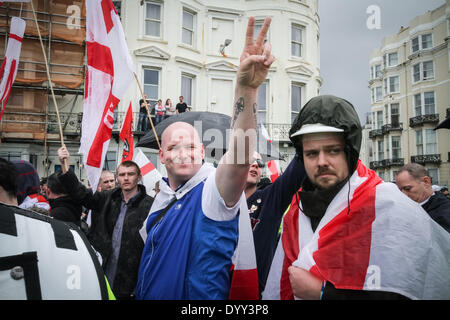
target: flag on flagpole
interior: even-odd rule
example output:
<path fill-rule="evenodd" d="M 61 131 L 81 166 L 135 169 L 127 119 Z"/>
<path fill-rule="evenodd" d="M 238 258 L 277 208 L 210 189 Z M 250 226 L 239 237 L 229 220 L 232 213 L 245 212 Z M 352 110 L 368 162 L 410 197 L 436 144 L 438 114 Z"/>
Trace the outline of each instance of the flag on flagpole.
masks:
<path fill-rule="evenodd" d="M 278 160 L 271 160 L 267 162 L 266 172 L 270 179 L 272 183 L 278 178 L 281 173 L 279 162 Z M 272 142 L 268 133 L 264 125 L 262 123 L 261 125 L 261 131 L 264 137 L 272 144 Z"/>
<path fill-rule="evenodd" d="M 0 68 L 0 76 L 1 80 L 0 85 L 0 103 L 2 103 L 0 114 L 0 121 L 2 117 L 11 92 L 11 88 L 14 81 L 16 77 L 24 32 L 26 24 L 24 20 L 16 17 L 12 17 L 9 38 L 7 47 L 4 59 L 2 64 Z"/>
<path fill-rule="evenodd" d="M 87 69 L 85 83 L 85 97 L 83 109 L 82 132 L 79 151 L 83 156 L 87 176 L 92 188 L 96 190 L 103 166 L 105 157 L 112 134 L 113 118 L 113 113 L 121 98 L 133 80 L 134 68 L 128 49 L 120 20 L 111 0 L 86 0 L 86 32 L 87 54 Z"/>
<path fill-rule="evenodd" d="M 134 161 L 139 167 L 141 171 L 142 178 L 142 182 L 146 189 L 147 194 L 153 197 L 156 195 L 155 191 L 153 190 L 155 185 L 162 177 L 159 171 L 155 167 L 149 159 L 148 159 L 140 148 L 136 148 L 137 152 L 135 154 Z"/>
<path fill-rule="evenodd" d="M 134 143 L 132 128 L 133 117 L 132 110 L 132 104 L 131 101 L 119 135 L 120 139 L 124 142 L 124 146 L 122 156 L 122 162 L 126 161 L 131 160 L 133 159 L 133 155 Z"/>

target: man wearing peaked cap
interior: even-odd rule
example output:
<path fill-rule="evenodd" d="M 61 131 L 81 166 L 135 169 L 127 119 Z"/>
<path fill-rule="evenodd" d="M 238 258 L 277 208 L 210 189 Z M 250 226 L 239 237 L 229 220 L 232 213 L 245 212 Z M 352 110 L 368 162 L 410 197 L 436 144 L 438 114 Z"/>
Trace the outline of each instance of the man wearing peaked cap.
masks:
<path fill-rule="evenodd" d="M 394 184 L 383 182 L 374 171 L 367 169 L 358 158 L 361 144 L 361 124 L 352 103 L 336 96 L 326 95 L 313 98 L 302 109 L 293 124 L 290 134 L 298 156 L 303 159 L 307 176 L 300 190 L 293 198 L 290 208 L 283 221 L 283 230 L 263 294 L 264 299 L 450 299 L 450 267 L 448 263 L 450 236 L 427 215 L 425 211 L 398 190 Z"/>

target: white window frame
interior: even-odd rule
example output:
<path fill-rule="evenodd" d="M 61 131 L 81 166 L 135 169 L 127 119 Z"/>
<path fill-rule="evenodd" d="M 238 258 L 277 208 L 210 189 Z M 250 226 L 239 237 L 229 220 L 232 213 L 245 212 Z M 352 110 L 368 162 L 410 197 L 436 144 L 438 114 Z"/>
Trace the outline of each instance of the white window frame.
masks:
<path fill-rule="evenodd" d="M 415 117 L 416 116 L 431 114 L 435 114 L 436 112 L 436 96 L 435 91 L 427 91 L 419 93 L 413 95 L 413 103 Z M 432 93 L 433 95 L 433 108 L 434 112 L 432 113 L 426 112 L 428 108 L 425 104 L 425 94 L 429 94 L 427 93 Z M 420 96 L 420 105 L 417 105 L 417 102 L 419 102 L 417 98 Z M 417 107 L 420 107 L 420 114 L 416 114 L 419 108 Z"/>
<path fill-rule="evenodd" d="M 164 12 L 164 7 L 163 2 L 152 0 L 153 1 L 147 0 L 144 2 L 143 11 L 143 33 L 145 37 L 149 37 L 158 39 L 162 39 L 163 37 L 163 28 L 164 20 L 163 22 Z M 147 5 L 155 5 L 160 7 L 160 15 L 159 19 L 160 20 L 156 19 L 147 18 Z M 159 23 L 159 35 L 153 35 L 147 34 L 147 27 L 146 29 L 147 22 L 155 22 Z"/>
<path fill-rule="evenodd" d="M 194 48 L 196 47 L 196 32 L 197 16 L 197 12 L 185 7 L 184 6 L 182 10 L 181 33 L 181 43 L 184 45 Z M 190 29 L 183 23 L 185 22 L 184 17 L 185 13 L 191 15 L 192 17 L 192 29 Z M 183 35 L 183 31 L 185 31 L 190 32 L 191 39 L 191 43 L 188 43 L 184 42 Z"/>
<path fill-rule="evenodd" d="M 291 34 L 290 41 L 290 53 L 291 57 L 295 57 L 299 58 L 303 57 L 305 51 L 304 49 L 305 45 L 305 41 L 304 40 L 306 27 L 305 26 L 298 23 L 292 22 L 290 26 L 290 36 Z M 294 40 L 293 39 L 293 28 L 299 29 L 300 31 L 300 37 L 301 37 L 300 41 Z M 294 55 L 292 51 L 293 51 L 293 46 L 297 44 L 300 48 L 300 54 L 298 55 Z"/>
<path fill-rule="evenodd" d="M 300 113 L 302 106 L 302 101 L 304 93 L 304 85 L 305 84 L 293 81 L 291 82 L 290 91 L 290 117 L 291 123 L 293 122 L 296 116 Z M 292 106 L 293 96 L 293 87 L 298 87 L 300 90 L 300 99 L 298 108 L 298 112 L 297 110 L 293 110 Z"/>
<path fill-rule="evenodd" d="M 385 65 L 388 67 L 393 67 L 397 66 L 399 62 L 398 61 L 398 52 L 396 51 L 394 52 L 386 53 L 385 57 L 386 57 L 384 61 L 385 61 Z M 396 57 L 396 62 L 395 64 L 391 62 L 391 55 L 392 57 L 395 53 Z"/>
<path fill-rule="evenodd" d="M 377 102 L 382 101 L 383 97 L 383 93 L 382 86 L 379 86 L 375 87 L 375 102 Z"/>
<path fill-rule="evenodd" d="M 391 159 L 398 159 L 402 158 L 401 145 L 401 136 L 391 136 Z M 398 139 L 398 147 L 394 147 L 394 139 Z M 394 151 L 398 151 L 398 156 L 396 157 L 394 157 Z"/>
<path fill-rule="evenodd" d="M 412 72 L 411 70 L 412 76 L 412 81 L 414 84 L 419 82 L 421 81 L 425 81 L 434 80 L 435 78 L 435 65 L 433 60 L 425 60 L 427 61 L 422 61 L 417 63 L 412 66 Z M 431 69 L 431 75 L 425 76 L 425 71 L 424 64 L 426 63 L 431 63 L 432 68 Z"/>
<path fill-rule="evenodd" d="M 185 97 L 183 101 L 191 108 L 194 104 L 195 100 L 195 96 L 196 80 L 197 76 L 195 74 L 184 72 L 181 73 L 180 82 L 180 96 L 181 96 Z M 183 90 L 183 78 L 187 78 L 191 80 L 190 97 L 190 102 L 189 100 L 186 96 L 186 94 Z"/>
<path fill-rule="evenodd" d="M 147 96 L 147 100 L 151 101 L 150 102 L 150 106 L 152 107 L 156 104 L 158 100 L 161 95 L 161 76 L 162 70 L 159 68 L 147 66 L 142 66 L 142 76 L 143 90 L 144 92 Z M 156 71 L 158 76 L 158 84 L 156 85 L 157 89 L 157 97 L 150 97 L 146 92 L 146 87 L 149 86 L 155 86 L 155 84 L 146 84 L 145 81 L 145 71 L 147 70 Z"/>
<path fill-rule="evenodd" d="M 433 48 L 433 44 L 434 40 L 433 37 L 433 33 L 426 33 L 417 36 L 411 39 L 411 52 L 414 53 L 423 50 L 429 50 Z M 424 49 L 423 43 L 424 45 L 424 37 L 426 36 L 430 36 L 431 40 L 431 44 L 429 47 L 425 48 Z M 418 45 L 414 46 L 413 42 L 416 40 Z M 414 50 L 415 46 L 418 49 Z"/>
<path fill-rule="evenodd" d="M 388 79 L 388 91 L 390 94 L 395 93 L 399 93 L 400 91 L 400 77 L 397 75 L 393 76 L 390 76 Z M 397 88 L 394 88 L 394 90 L 392 90 L 393 83 L 392 82 L 394 78 L 396 78 L 398 79 L 397 84 Z M 394 85 L 395 87 L 395 84 Z"/>
<path fill-rule="evenodd" d="M 267 117 L 269 106 L 269 81 L 267 80 L 260 85 L 260 87 L 264 85 L 265 87 L 265 98 L 264 96 L 265 104 L 265 108 L 263 109 L 259 108 L 263 105 L 260 104 L 260 95 L 259 97 L 260 90 L 258 90 L 257 110 L 257 114 L 258 124 L 262 123 L 262 124 L 266 125 L 267 121 Z M 259 116 L 262 114 L 266 115 L 263 117 Z"/>

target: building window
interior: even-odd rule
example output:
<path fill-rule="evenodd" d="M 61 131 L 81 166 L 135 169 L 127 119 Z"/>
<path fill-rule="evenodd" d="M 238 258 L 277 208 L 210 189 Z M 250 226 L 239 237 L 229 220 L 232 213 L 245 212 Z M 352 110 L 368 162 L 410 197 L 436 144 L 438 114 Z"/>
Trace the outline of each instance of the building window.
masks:
<path fill-rule="evenodd" d="M 194 34 L 195 18 L 196 14 L 192 12 L 185 9 L 183 9 L 182 30 L 182 42 L 185 44 L 192 46 L 194 45 Z"/>
<path fill-rule="evenodd" d="M 291 55 L 293 56 L 300 57 L 302 56 L 302 52 L 303 40 L 302 42 L 303 37 L 302 33 L 304 28 L 298 25 L 292 24 L 291 27 Z"/>
<path fill-rule="evenodd" d="M 432 48 L 432 35 L 431 33 L 429 34 L 424 34 L 416 37 L 412 39 L 411 48 L 411 49 L 413 53 L 418 51 L 421 50 L 428 49 Z"/>
<path fill-rule="evenodd" d="M 119 17 L 120 19 L 121 17 L 121 2 L 123 1 L 119 0 L 116 0 L 118 1 L 112 1 L 115 8 Z"/>
<path fill-rule="evenodd" d="M 432 35 L 430 34 L 425 34 L 421 36 L 422 40 L 421 42 L 422 46 L 422 49 L 427 49 L 432 48 Z"/>
<path fill-rule="evenodd" d="M 267 82 L 264 82 L 259 86 L 258 91 L 258 110 L 257 119 L 259 124 L 266 124 L 267 114 L 267 104 L 268 106 L 267 100 L 268 102 L 267 87 L 268 87 Z"/>
<path fill-rule="evenodd" d="M 376 115 L 377 119 L 375 120 L 377 120 L 376 127 L 377 129 L 381 129 L 383 125 L 383 111 L 377 111 Z"/>
<path fill-rule="evenodd" d="M 423 80 L 430 80 L 434 79 L 434 66 L 433 61 L 425 61 L 415 64 L 413 67 L 413 82 L 417 82 Z"/>
<path fill-rule="evenodd" d="M 147 96 L 147 98 L 150 102 L 151 107 L 155 106 L 159 98 L 159 70 L 153 69 L 144 69 L 144 92 Z"/>
<path fill-rule="evenodd" d="M 385 141 L 381 140 L 377 142 L 378 146 L 378 161 L 380 161 L 385 159 L 384 156 L 384 142 Z"/>
<path fill-rule="evenodd" d="M 262 27 L 264 23 L 263 19 L 258 21 L 255 21 L 254 30 L 253 38 L 256 43 L 257 38 Z M 265 39 L 266 41 L 269 33 L 270 32 L 267 32 Z"/>
<path fill-rule="evenodd" d="M 426 154 L 428 155 L 433 154 L 437 154 L 437 146 L 436 131 L 432 129 L 425 129 L 423 130 L 417 130 L 416 133 L 416 145 L 417 155 L 422 155 Z M 424 144 L 424 139 L 425 141 L 425 147 Z"/>
<path fill-rule="evenodd" d="M 411 43 L 412 51 L 413 53 L 419 50 L 420 49 L 419 42 L 419 37 L 416 37 L 412 39 L 412 45 Z"/>
<path fill-rule="evenodd" d="M 418 63 L 413 66 L 413 82 L 416 82 L 420 81 L 420 63 Z"/>
<path fill-rule="evenodd" d="M 431 92 L 425 92 L 421 94 L 421 93 L 414 95 L 414 102 L 415 114 L 416 116 L 431 114 L 435 114 L 435 98 L 434 91 L 429 91 Z"/>
<path fill-rule="evenodd" d="M 423 155 L 423 143 L 422 130 L 417 130 L 416 133 L 416 149 L 417 155 Z"/>
<path fill-rule="evenodd" d="M 376 65 L 375 66 L 375 78 L 380 78 L 382 76 L 381 65 L 382 64 L 378 64 Z"/>
<path fill-rule="evenodd" d="M 433 129 L 425 129 L 425 137 L 426 149 L 425 147 L 426 154 L 436 154 L 437 152 L 437 148 L 436 131 Z"/>
<path fill-rule="evenodd" d="M 385 178 L 385 173 L 381 171 L 379 173 L 378 171 L 378 175 L 384 182 Z"/>
<path fill-rule="evenodd" d="M 399 116 L 400 118 L 399 111 L 399 103 L 394 103 L 390 105 L 391 109 L 391 123 L 394 127 L 398 127 L 399 125 Z"/>
<path fill-rule="evenodd" d="M 184 100 L 184 101 L 188 106 L 192 106 L 193 90 L 195 76 L 184 74 L 181 77 L 181 95 L 183 96 Z"/>
<path fill-rule="evenodd" d="M 383 59 L 384 61 L 385 66 L 390 67 L 396 66 L 398 63 L 398 56 L 397 52 L 393 52 L 385 55 Z"/>
<path fill-rule="evenodd" d="M 381 101 L 382 99 L 382 88 L 383 87 L 379 86 L 375 88 L 375 102 Z"/>
<path fill-rule="evenodd" d="M 291 122 L 292 124 L 299 113 L 301 109 L 301 96 L 302 86 L 301 86 L 297 84 L 292 84 L 291 87 Z"/>
<path fill-rule="evenodd" d="M 401 158 L 401 136 L 393 136 L 391 137 L 392 155 L 392 159 L 397 159 Z"/>
<path fill-rule="evenodd" d="M 425 92 L 423 93 L 424 99 L 424 104 L 425 114 L 435 114 L 435 101 L 434 92 Z"/>
<path fill-rule="evenodd" d="M 161 29 L 162 5 L 159 3 L 146 1 L 145 6 L 145 35 L 156 37 L 161 37 Z"/>
<path fill-rule="evenodd" d="M 433 61 L 427 61 L 422 63 L 423 69 L 422 76 L 423 74 L 423 80 L 435 79 L 434 78 L 434 72 Z"/>
<path fill-rule="evenodd" d="M 419 116 L 422 115 L 422 108 L 421 97 L 421 93 L 414 95 L 414 102 L 415 116 Z"/>
<path fill-rule="evenodd" d="M 116 151 L 107 151 L 104 163 L 104 170 L 108 170 L 112 172 L 115 172 L 117 167 L 117 162 Z"/>
<path fill-rule="evenodd" d="M 439 180 L 438 169 L 436 168 L 427 168 L 428 174 L 431 179 L 432 186 L 433 185 L 439 185 Z"/>
<path fill-rule="evenodd" d="M 393 77 L 389 77 L 389 93 L 398 93 L 400 91 L 399 86 L 399 76 L 391 76 Z"/>

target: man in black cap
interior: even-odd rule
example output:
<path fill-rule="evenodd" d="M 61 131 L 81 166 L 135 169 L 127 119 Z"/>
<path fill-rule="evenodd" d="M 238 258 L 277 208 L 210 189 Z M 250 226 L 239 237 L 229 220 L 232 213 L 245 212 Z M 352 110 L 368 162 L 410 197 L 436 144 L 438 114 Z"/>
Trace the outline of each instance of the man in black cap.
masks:
<path fill-rule="evenodd" d="M 448 233 L 432 220 L 424 210 L 400 192 L 394 183 L 385 183 L 373 171 L 366 168 L 358 159 L 362 136 L 359 118 L 351 103 L 335 96 L 319 96 L 310 100 L 301 110 L 289 132 L 298 156 L 303 160 L 307 176 L 302 185 L 302 190 L 294 196 L 289 210 L 283 220 L 283 230 L 263 294 L 266 299 L 450 299 L 450 284 L 448 259 L 450 240 Z"/>

